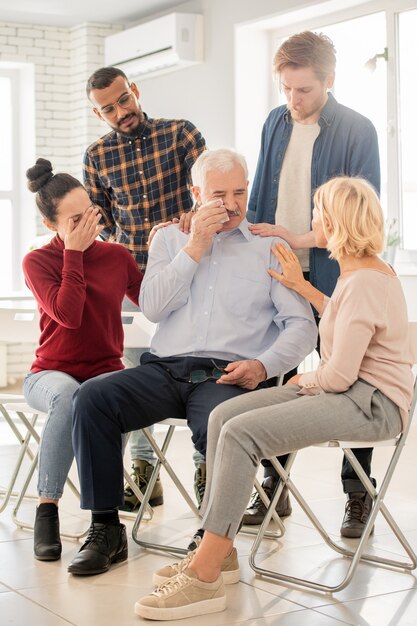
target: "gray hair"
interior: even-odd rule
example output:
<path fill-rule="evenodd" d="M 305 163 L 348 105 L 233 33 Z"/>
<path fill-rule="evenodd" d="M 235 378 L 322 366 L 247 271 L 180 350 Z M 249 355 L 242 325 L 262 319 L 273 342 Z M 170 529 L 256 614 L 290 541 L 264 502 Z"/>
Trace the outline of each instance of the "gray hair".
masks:
<path fill-rule="evenodd" d="M 243 156 L 231 149 L 224 148 L 220 149 L 212 150 L 207 150 L 202 153 L 195 162 L 191 170 L 193 185 L 201 187 L 208 171 L 217 170 L 223 172 L 227 172 L 233 169 L 236 165 L 240 165 L 244 171 L 246 179 L 248 176 L 248 170 L 245 158 Z"/>

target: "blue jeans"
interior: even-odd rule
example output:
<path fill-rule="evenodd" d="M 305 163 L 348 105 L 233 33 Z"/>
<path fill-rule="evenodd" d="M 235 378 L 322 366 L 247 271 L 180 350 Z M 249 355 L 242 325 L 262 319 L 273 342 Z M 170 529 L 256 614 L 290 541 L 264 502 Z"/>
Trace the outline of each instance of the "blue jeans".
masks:
<path fill-rule="evenodd" d="M 28 404 L 33 408 L 48 414 L 42 432 L 39 453 L 38 484 L 38 493 L 41 497 L 53 499 L 61 498 L 66 480 L 74 457 L 71 435 L 72 419 L 72 399 L 75 392 L 80 387 L 80 383 L 71 376 L 59 371 L 45 370 L 40 372 L 27 374 L 23 384 L 23 393 Z M 95 377 L 98 379 L 107 376 L 112 372 Z"/>

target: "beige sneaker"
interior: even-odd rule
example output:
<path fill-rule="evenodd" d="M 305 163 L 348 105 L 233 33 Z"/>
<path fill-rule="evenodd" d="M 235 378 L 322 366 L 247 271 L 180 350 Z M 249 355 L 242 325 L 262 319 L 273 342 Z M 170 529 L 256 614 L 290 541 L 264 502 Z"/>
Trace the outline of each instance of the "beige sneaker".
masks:
<path fill-rule="evenodd" d="M 141 599 L 135 605 L 135 613 L 144 618 L 156 620 L 171 620 L 180 619 L 218 612 L 226 610 L 226 598 L 223 580 L 221 575 L 215 582 L 207 583 L 199 580 L 194 572 L 188 568 L 184 570 L 158 587 L 152 594 Z"/>
<path fill-rule="evenodd" d="M 168 565 L 155 572 L 153 576 L 153 581 L 156 586 L 161 585 L 161 584 L 187 569 L 194 555 L 195 551 L 192 551 L 182 560 L 171 565 Z M 239 564 L 236 550 L 234 547 L 230 554 L 224 560 L 221 568 L 224 584 L 233 584 L 239 582 L 240 574 Z"/>

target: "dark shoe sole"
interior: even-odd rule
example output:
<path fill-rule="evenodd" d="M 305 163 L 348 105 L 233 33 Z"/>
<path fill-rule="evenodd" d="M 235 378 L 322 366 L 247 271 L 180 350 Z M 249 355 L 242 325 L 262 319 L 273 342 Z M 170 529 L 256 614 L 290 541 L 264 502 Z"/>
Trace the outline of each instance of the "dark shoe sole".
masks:
<path fill-rule="evenodd" d="M 253 515 L 245 514 L 242 519 L 242 525 L 261 525 L 264 519 L 264 515 Z M 279 513 L 279 518 L 283 518 L 287 517 L 292 514 L 292 509 L 291 505 Z"/>
<path fill-rule="evenodd" d="M 350 528 L 341 528 L 340 530 L 340 534 L 342 537 L 360 539 L 362 535 L 363 531 L 363 527 L 362 529 Z M 374 527 L 373 527 L 370 533 L 371 536 L 374 532 Z"/>
<path fill-rule="evenodd" d="M 68 572 L 75 575 L 87 576 L 91 575 L 95 575 L 107 572 L 112 564 L 115 564 L 127 560 L 128 554 L 127 548 L 113 557 L 109 560 L 109 564 L 102 568 L 97 568 L 94 570 L 86 570 L 82 568 L 79 569 L 77 566 L 72 566 L 71 563 L 68 567 Z"/>
<path fill-rule="evenodd" d="M 38 555 L 35 553 L 34 555 L 35 559 L 36 559 L 40 561 L 56 561 L 60 559 L 61 557 L 61 553 L 58 555 L 46 555 L 44 556 Z"/>

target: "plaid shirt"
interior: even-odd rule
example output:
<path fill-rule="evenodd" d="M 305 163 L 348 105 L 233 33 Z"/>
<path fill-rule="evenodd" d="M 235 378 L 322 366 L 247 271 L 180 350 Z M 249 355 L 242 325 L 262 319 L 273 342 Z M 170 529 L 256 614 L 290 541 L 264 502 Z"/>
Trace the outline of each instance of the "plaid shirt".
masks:
<path fill-rule="evenodd" d="M 205 141 L 201 134 L 191 122 L 184 120 L 150 119 L 145 114 L 139 129 L 138 137 L 130 139 L 112 131 L 88 147 L 84 156 L 84 183 L 91 200 L 101 208 L 105 227 L 101 234 L 103 238 L 121 243 L 129 249 L 141 270 L 145 270 L 148 256 L 147 243 L 149 232 L 155 224 L 177 217 L 192 207 L 193 201 L 189 189 L 191 168 L 197 158 L 205 150 Z"/>

